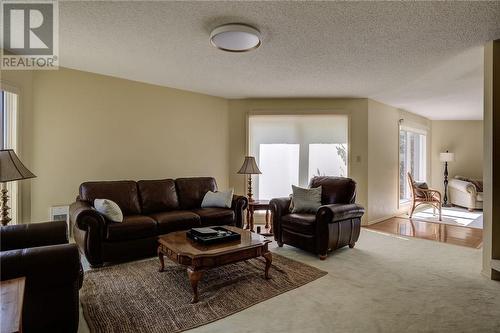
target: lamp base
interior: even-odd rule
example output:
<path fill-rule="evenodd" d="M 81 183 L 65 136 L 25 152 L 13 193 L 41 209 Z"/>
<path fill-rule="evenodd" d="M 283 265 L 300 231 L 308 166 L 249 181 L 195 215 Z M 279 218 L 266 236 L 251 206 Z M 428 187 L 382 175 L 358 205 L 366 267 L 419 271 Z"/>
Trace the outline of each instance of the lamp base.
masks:
<path fill-rule="evenodd" d="M 11 208 L 7 206 L 9 196 L 7 195 L 8 191 L 5 183 L 2 183 L 1 196 L 1 206 L 0 219 L 0 223 L 4 226 L 8 224 L 11 220 L 11 219 L 8 212 Z"/>
<path fill-rule="evenodd" d="M 252 191 L 252 176 L 250 173 L 248 176 L 248 190 L 247 197 L 249 202 L 254 202 Z"/>

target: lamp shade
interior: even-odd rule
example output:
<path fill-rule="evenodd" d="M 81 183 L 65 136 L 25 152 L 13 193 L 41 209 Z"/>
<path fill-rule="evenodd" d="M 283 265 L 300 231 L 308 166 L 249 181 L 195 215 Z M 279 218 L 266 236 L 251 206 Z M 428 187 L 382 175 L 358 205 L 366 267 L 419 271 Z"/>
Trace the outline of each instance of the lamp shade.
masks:
<path fill-rule="evenodd" d="M 256 163 L 255 158 L 251 156 L 246 156 L 242 166 L 238 172 L 236 173 L 241 174 L 261 174 L 261 172 L 258 167 Z"/>
<path fill-rule="evenodd" d="M 449 153 L 448 151 L 444 153 L 440 153 L 440 161 L 443 162 L 451 162 L 455 161 L 455 154 L 453 153 Z"/>
<path fill-rule="evenodd" d="M 2 149 L 0 152 L 0 182 L 6 182 L 25 179 L 37 177 L 33 173 L 26 168 L 12 149 Z"/>

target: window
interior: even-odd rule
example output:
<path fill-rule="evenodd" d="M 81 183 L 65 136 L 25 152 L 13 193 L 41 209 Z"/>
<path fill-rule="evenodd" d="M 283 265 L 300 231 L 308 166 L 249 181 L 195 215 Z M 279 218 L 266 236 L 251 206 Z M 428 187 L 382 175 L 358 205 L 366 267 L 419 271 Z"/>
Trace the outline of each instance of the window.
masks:
<path fill-rule="evenodd" d="M 0 127 L 1 131 L 0 140 L 0 148 L 5 149 L 13 149 L 17 152 L 17 119 L 18 95 L 9 91 L 1 89 L 0 92 Z M 17 224 L 18 204 L 18 186 L 17 182 L 8 182 L 6 184 L 9 196 L 9 202 L 8 204 L 11 209 L 8 214 L 12 220 L 10 224 Z"/>
<path fill-rule="evenodd" d="M 263 174 L 259 176 L 259 197 L 269 199 L 283 196 L 290 192 L 290 186 L 299 184 L 299 144 L 260 144 L 259 154 L 260 160 L 259 168 Z"/>
<path fill-rule="evenodd" d="M 399 159 L 400 163 L 399 172 L 399 184 L 400 182 L 399 199 L 401 203 L 410 199 L 410 190 L 407 177 L 407 172 L 411 173 L 415 180 L 425 182 L 426 180 L 426 170 L 427 166 L 426 161 L 426 133 L 423 131 L 403 127 L 400 129 L 399 150 Z"/>
<path fill-rule="evenodd" d="M 309 171 L 308 178 L 310 179 L 315 176 L 319 176 L 332 175 L 344 177 L 347 175 L 347 146 L 343 144 L 309 144 L 309 162 L 308 167 Z"/>
<path fill-rule="evenodd" d="M 348 168 L 348 117 L 343 115 L 250 115 L 249 120 L 249 154 L 255 157 L 262 174 L 257 176 L 254 189 L 255 197 L 261 199 L 269 199 L 277 197 L 287 197 L 291 192 L 291 184 L 306 187 L 313 176 L 320 175 L 347 176 Z"/>

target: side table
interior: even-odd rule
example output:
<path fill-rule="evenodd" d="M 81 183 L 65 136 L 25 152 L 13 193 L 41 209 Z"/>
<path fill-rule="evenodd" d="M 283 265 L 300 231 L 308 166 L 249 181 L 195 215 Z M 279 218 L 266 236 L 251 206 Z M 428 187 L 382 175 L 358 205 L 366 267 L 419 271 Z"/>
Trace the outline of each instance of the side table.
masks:
<path fill-rule="evenodd" d="M 256 200 L 252 201 L 249 201 L 247 211 L 247 222 L 246 229 L 251 229 L 249 230 L 254 231 L 254 212 L 258 210 L 265 210 L 266 212 L 266 223 L 265 228 L 268 229 L 270 228 L 270 209 L 269 200 Z M 270 231 L 269 229 L 269 234 L 272 235 L 272 225 Z"/>

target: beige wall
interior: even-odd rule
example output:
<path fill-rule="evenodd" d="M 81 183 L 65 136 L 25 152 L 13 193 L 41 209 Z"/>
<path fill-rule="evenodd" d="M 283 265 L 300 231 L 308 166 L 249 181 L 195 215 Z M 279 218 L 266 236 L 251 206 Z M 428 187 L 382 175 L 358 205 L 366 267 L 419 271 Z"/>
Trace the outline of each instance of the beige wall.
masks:
<path fill-rule="evenodd" d="M 368 194 L 367 219 L 368 223 L 374 223 L 397 215 L 407 210 L 407 206 L 399 206 L 399 120 L 402 119 L 404 124 L 408 126 L 413 126 L 424 130 L 428 129 L 427 142 L 428 149 L 433 136 L 430 132 L 430 121 L 426 118 L 395 108 L 373 100 L 368 100 Z M 429 179 L 429 170 L 427 170 L 428 178 Z"/>
<path fill-rule="evenodd" d="M 350 139 L 349 170 L 349 176 L 356 180 L 358 184 L 357 195 L 357 201 L 366 207 L 367 202 L 367 170 L 368 160 L 367 143 L 367 99 L 248 99 L 244 100 L 229 100 L 229 129 L 230 147 L 229 180 L 230 184 L 237 193 L 246 193 L 244 176 L 236 174 L 242 163 L 247 152 L 247 113 L 276 114 L 344 114 L 349 116 L 349 135 Z"/>
<path fill-rule="evenodd" d="M 31 134 L 33 130 L 33 73 L 30 71 L 0 71 L 0 84 L 3 89 L 10 90 L 12 89 L 19 94 L 18 115 L 18 125 L 19 129 L 18 138 L 18 146 L 16 152 L 24 164 L 31 170 L 33 163 L 32 157 L 33 151 L 33 143 Z M 31 184 L 31 180 L 19 181 L 19 187 L 20 205 L 18 213 L 19 221 L 30 221 L 31 205 L 31 199 L 30 194 Z"/>
<path fill-rule="evenodd" d="M 57 71 L 7 72 L 1 80 L 22 88 L 22 159 L 39 177 L 23 183 L 23 219 L 37 221 L 47 219 L 49 206 L 71 203 L 77 193 L 78 186 L 83 180 L 132 179 L 211 175 L 217 178 L 220 188 L 234 187 L 236 192 L 242 194 L 246 192 L 244 176 L 236 174 L 247 152 L 247 118 L 249 113 L 272 114 L 344 114 L 349 116 L 349 175 L 358 182 L 358 202 L 368 209 L 363 223 L 372 223 L 401 213 L 407 208 L 398 206 L 398 119 L 404 119 L 405 124 L 428 129 L 428 147 L 430 162 L 428 177 L 430 183 L 437 186 L 441 184 L 442 165 L 439 161 L 439 152 L 446 147 L 457 154 L 457 162 L 450 166 L 451 173 L 479 177 L 482 158 L 480 145 L 482 122 L 440 121 L 431 122 L 427 119 L 369 99 L 257 99 L 229 100 L 178 90 L 67 69 Z M 473 164 L 460 158 L 474 155 Z M 471 137 L 464 137 L 465 128 Z"/>
<path fill-rule="evenodd" d="M 444 191 L 443 179 L 444 165 L 439 158 L 440 153 L 448 150 L 454 153 L 456 160 L 448 164 L 449 177 L 452 178 L 457 175 L 478 179 L 482 179 L 483 175 L 483 121 L 432 121 L 432 139 L 431 158 L 432 175 L 431 186 L 437 190 Z"/>
<path fill-rule="evenodd" d="M 67 204 L 74 200 L 80 183 L 87 180 L 148 179 L 189 176 L 215 176 L 221 188 L 228 187 L 228 112 L 226 100 L 210 96 L 67 69 L 55 71 L 38 71 L 33 73 L 33 116 L 30 120 L 32 130 L 22 129 L 23 139 L 32 143 L 32 157 L 28 166 L 38 177 L 31 181 L 31 221 L 47 220 L 49 206 Z"/>

